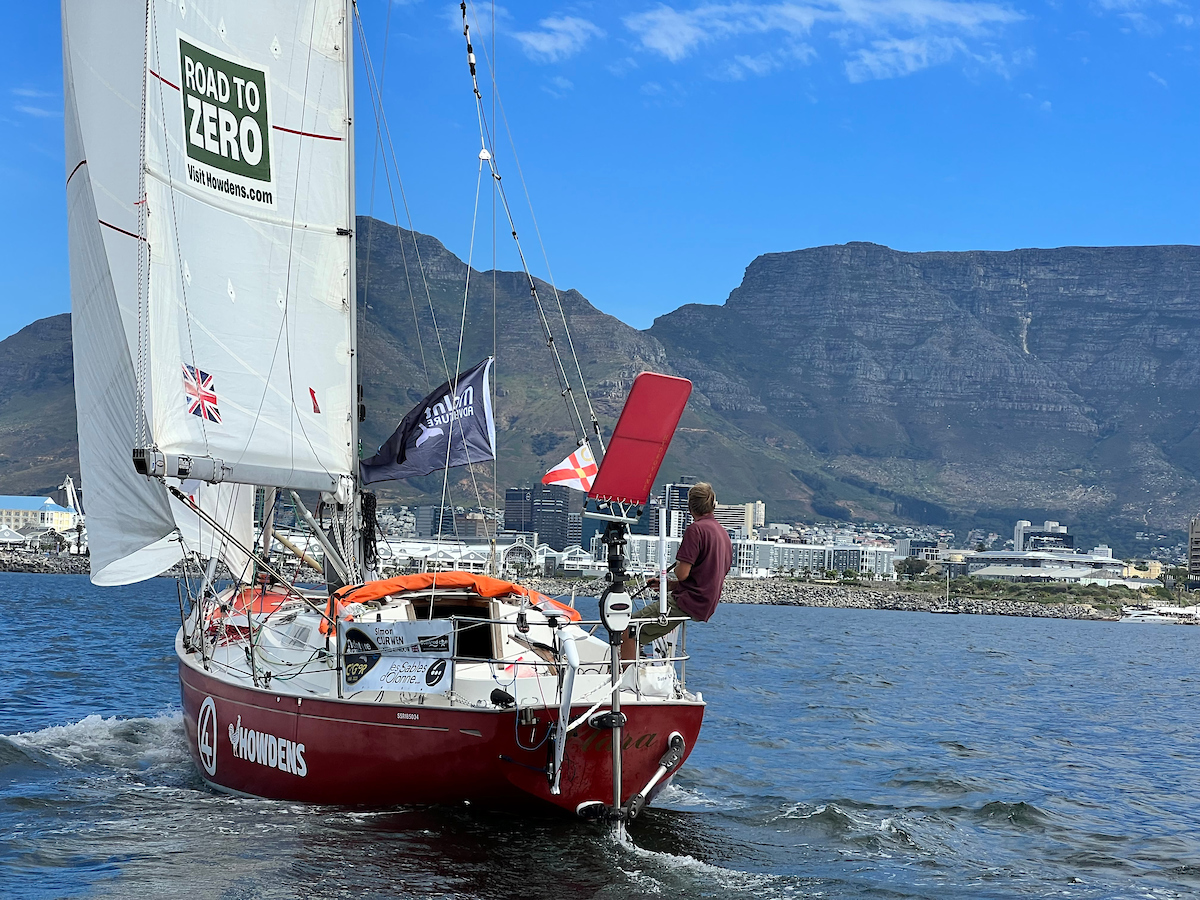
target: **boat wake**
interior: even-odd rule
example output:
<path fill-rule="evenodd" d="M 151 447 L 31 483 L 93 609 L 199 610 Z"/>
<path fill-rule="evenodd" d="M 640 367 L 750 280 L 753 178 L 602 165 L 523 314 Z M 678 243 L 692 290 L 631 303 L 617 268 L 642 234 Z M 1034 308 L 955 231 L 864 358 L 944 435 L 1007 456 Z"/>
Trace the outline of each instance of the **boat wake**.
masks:
<path fill-rule="evenodd" d="M 185 769 L 190 765 L 186 748 L 181 713 L 174 712 L 151 718 L 127 719 L 90 715 L 75 723 L 47 727 L 39 731 L 0 736 L 0 771 L 15 766 L 77 769 L 100 768 L 151 775 Z"/>
<path fill-rule="evenodd" d="M 615 842 L 620 854 L 615 866 L 628 880 L 628 887 L 641 893 L 668 896 L 701 896 L 718 891 L 720 896 L 727 898 L 776 896 L 789 891 L 795 882 L 794 878 L 772 874 L 741 871 L 703 861 L 685 852 L 676 853 L 640 846 L 626 834 Z"/>

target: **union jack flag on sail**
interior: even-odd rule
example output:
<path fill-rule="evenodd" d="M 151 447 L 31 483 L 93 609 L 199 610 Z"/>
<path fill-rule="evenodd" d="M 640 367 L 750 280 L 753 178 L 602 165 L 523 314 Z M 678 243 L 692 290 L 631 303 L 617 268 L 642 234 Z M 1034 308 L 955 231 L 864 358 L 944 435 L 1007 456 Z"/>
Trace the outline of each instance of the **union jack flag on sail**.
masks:
<path fill-rule="evenodd" d="M 585 443 L 559 464 L 546 473 L 541 481 L 545 484 L 558 484 L 569 488 L 589 492 L 598 468 L 589 444 Z"/>
<path fill-rule="evenodd" d="M 183 363 L 183 378 L 188 412 L 214 423 L 221 424 L 221 419 L 217 404 L 218 400 L 213 384 L 213 376 L 194 367 Z"/>

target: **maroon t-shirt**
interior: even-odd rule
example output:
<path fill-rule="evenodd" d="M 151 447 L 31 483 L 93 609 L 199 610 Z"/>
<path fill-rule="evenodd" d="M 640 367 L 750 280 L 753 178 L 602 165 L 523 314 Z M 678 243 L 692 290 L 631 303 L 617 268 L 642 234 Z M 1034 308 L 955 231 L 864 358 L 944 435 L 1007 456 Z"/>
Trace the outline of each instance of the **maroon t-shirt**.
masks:
<path fill-rule="evenodd" d="M 732 545 L 727 531 L 710 514 L 694 520 L 686 529 L 676 556 L 677 562 L 692 564 L 687 578 L 680 581 L 674 595 L 679 608 L 694 620 L 709 621 L 720 599 L 723 583 L 732 563 Z"/>

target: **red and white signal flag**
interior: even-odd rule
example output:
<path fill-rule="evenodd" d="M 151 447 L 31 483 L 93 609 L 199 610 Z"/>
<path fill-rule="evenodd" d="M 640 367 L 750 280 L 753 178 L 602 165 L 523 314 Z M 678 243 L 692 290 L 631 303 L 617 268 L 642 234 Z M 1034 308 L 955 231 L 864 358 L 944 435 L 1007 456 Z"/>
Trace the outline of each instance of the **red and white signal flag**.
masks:
<path fill-rule="evenodd" d="M 559 464 L 547 472 L 542 479 L 543 484 L 557 484 L 585 492 L 589 491 L 598 469 L 589 444 L 585 443 Z"/>

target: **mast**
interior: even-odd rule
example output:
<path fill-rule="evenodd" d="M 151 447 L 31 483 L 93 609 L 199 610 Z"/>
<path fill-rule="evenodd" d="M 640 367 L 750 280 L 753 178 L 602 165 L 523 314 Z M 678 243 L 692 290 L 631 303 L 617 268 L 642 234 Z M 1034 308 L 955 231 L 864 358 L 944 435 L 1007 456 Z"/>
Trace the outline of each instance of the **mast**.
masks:
<path fill-rule="evenodd" d="M 350 407 L 351 423 L 351 471 L 352 487 L 348 513 L 350 533 L 350 551 L 354 558 L 350 566 L 357 571 L 364 558 L 359 461 L 359 425 L 363 412 L 357 341 L 357 280 L 355 183 L 354 100 L 354 35 L 353 18 L 355 10 L 355 0 L 346 0 L 346 13 L 344 21 L 343 43 L 346 71 L 347 97 L 347 220 L 348 239 L 350 243 L 349 262 L 347 269 L 347 285 L 350 321 L 351 389 Z"/>

